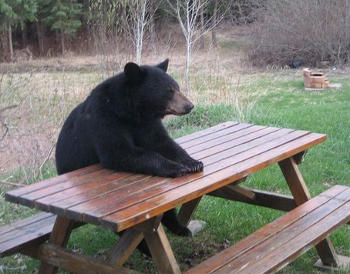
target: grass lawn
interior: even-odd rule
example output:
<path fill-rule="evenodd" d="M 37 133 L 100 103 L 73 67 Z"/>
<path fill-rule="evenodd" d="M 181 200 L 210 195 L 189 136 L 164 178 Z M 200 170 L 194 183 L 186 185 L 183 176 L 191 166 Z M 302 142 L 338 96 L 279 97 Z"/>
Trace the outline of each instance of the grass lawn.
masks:
<path fill-rule="evenodd" d="M 257 73 L 241 80 L 241 84 L 234 89 L 225 90 L 230 77 L 212 79 L 209 84 L 217 85 L 216 90 L 221 90 L 221 96 L 230 100 L 218 100 L 210 104 L 206 103 L 205 98 L 215 98 L 209 86 L 200 81 L 200 76 L 192 78 L 193 84 L 198 96 L 196 109 L 188 116 L 166 120 L 166 125 L 173 137 L 177 137 L 229 120 L 235 120 L 269 126 L 286 127 L 328 134 L 328 141 L 310 149 L 300 167 L 312 195 L 312 197 L 336 184 L 350 185 L 350 77 L 333 78 L 329 77 L 330 82 L 342 83 L 342 88 L 322 91 L 304 91 L 300 73 L 278 71 L 268 73 Z M 206 229 L 192 238 L 182 238 L 168 234 L 176 256 L 182 270 L 185 270 L 246 236 L 284 213 L 277 211 L 223 200 L 218 198 L 204 196 L 194 217 L 207 222 Z M 116 238 L 113 233 L 91 225 L 87 225 L 74 231 L 68 247 L 93 256 L 104 257 Z M 277 165 L 250 176 L 244 184 L 251 187 L 288 194 L 288 188 Z M 39 263 L 20 254 L 0 260 L 0 273 L 35 273 Z M 11 187 L 1 186 L 0 213 L 0 223 L 7 223 L 14 219 L 32 214 L 34 211 L 4 202 L 3 195 Z M 317 252 L 313 248 L 280 272 L 287 273 L 314 273 L 318 272 L 312 266 L 317 259 Z M 330 236 L 339 254 L 350 256 L 350 226 L 343 226 Z M 127 266 L 146 273 L 154 273 L 154 264 L 137 251 L 132 256 L 127 263 Z M 50 161 L 43 169 L 43 177 L 50 177 L 56 174 Z M 20 174 L 12 173 L 12 178 L 20 177 Z M 236 96 L 240 98 L 239 102 L 234 101 Z M 344 273 L 350 273 L 350 269 Z"/>

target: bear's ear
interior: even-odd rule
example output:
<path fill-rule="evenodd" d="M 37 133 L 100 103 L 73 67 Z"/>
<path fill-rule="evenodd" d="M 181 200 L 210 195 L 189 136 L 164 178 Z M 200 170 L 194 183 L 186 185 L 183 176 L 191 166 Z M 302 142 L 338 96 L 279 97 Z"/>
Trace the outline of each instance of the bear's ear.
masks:
<path fill-rule="evenodd" d="M 124 72 L 127 78 L 132 81 L 138 82 L 141 78 L 141 68 L 136 64 L 132 62 L 130 62 L 126 64 L 124 68 Z"/>
<path fill-rule="evenodd" d="M 166 72 L 168 67 L 169 59 L 167 58 L 166 60 L 157 65 L 157 67 L 161 69 L 165 72 Z"/>

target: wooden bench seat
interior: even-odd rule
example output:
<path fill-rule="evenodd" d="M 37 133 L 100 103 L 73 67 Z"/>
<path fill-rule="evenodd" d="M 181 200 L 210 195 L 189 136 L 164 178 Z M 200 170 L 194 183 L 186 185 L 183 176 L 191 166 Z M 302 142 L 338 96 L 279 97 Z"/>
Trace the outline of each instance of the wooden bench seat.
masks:
<path fill-rule="evenodd" d="M 339 226 L 350 221 L 350 187 L 337 185 L 301 205 L 237 243 L 233 246 L 212 257 L 191 269 L 186 273 L 267 273 L 274 272 L 283 267 L 322 240 Z"/>
<path fill-rule="evenodd" d="M 5 226 L 0 227 L 0 258 L 11 255 L 15 253 L 20 252 L 26 254 L 26 250 L 43 242 L 47 240 L 53 228 L 55 222 L 56 216 L 50 213 L 39 213 L 35 215 L 18 221 Z"/>

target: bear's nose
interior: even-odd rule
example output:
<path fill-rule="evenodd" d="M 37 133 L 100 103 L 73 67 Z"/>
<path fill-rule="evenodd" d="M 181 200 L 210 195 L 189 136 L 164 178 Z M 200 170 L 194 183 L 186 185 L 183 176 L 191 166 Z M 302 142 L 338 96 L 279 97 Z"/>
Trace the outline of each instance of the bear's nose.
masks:
<path fill-rule="evenodd" d="M 188 103 L 185 108 L 186 113 L 189 113 L 194 107 L 195 106 L 191 103 Z"/>

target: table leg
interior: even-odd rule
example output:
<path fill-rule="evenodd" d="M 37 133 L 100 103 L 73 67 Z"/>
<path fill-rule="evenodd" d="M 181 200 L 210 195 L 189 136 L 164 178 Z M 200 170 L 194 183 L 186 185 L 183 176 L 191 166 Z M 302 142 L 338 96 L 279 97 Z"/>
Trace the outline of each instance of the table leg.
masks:
<path fill-rule="evenodd" d="M 177 263 L 171 247 L 166 235 L 161 224 L 157 227 L 155 231 L 149 232 L 144 232 L 145 239 L 149 248 L 153 258 L 157 266 L 159 273 L 181 273 L 180 269 Z"/>
<path fill-rule="evenodd" d="M 162 215 L 159 215 L 143 223 L 139 224 L 132 228 L 125 231 L 117 245 L 109 256 L 108 263 L 121 266 L 128 258 L 142 240 L 144 238 L 150 251 L 159 273 L 181 273 L 169 242 L 161 224 Z"/>
<path fill-rule="evenodd" d="M 289 158 L 278 163 L 286 180 L 292 194 L 295 200 L 297 206 L 305 202 L 311 198 L 310 194 L 296 162 L 294 158 Z M 327 266 L 333 266 L 337 267 L 339 264 L 336 252 L 332 243 L 328 237 L 315 246 L 316 247 L 318 254 L 321 259 L 322 263 Z"/>
<path fill-rule="evenodd" d="M 72 232 L 74 222 L 64 217 L 58 217 L 57 216 L 56 221 L 51 234 L 50 237 L 49 242 L 58 246 L 64 247 L 66 246 L 70 236 L 71 230 Z M 39 274 L 53 274 L 57 273 L 58 268 L 49 264 L 45 263 L 42 263 L 39 270 Z"/>
<path fill-rule="evenodd" d="M 130 256 L 142 240 L 144 237 L 142 232 L 132 228 L 124 232 L 120 238 L 120 239 L 118 243 L 114 248 L 109 256 L 108 261 L 110 264 L 115 265 L 122 266 Z"/>
<path fill-rule="evenodd" d="M 184 226 L 186 226 L 189 224 L 191 217 L 196 209 L 201 199 L 201 197 L 198 198 L 193 200 L 182 205 L 178 214 L 178 219 L 180 223 Z"/>

